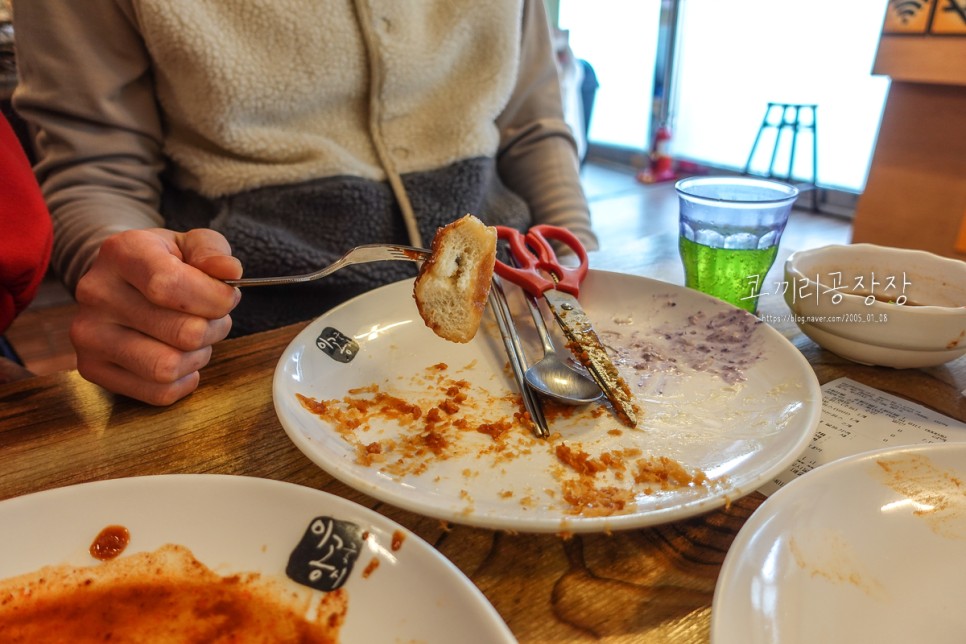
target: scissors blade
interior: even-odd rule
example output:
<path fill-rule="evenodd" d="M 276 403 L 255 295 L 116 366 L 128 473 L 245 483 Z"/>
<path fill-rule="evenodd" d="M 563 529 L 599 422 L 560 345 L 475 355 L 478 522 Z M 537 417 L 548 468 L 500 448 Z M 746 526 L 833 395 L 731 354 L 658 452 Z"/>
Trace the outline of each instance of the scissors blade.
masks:
<path fill-rule="evenodd" d="M 588 370 L 613 406 L 618 417 L 626 426 L 637 427 L 637 420 L 628 386 L 607 354 L 588 317 L 574 296 L 558 290 L 549 290 L 543 293 L 545 300 L 570 343 L 580 349 L 575 353 L 580 361 Z"/>

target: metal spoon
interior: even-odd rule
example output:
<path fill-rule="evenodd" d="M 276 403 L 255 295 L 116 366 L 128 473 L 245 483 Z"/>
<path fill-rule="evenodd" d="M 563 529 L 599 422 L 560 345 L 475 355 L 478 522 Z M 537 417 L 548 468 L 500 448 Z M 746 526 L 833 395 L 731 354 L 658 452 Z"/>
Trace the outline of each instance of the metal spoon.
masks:
<path fill-rule="evenodd" d="M 599 399 L 603 393 L 596 383 L 587 375 L 570 366 L 557 355 L 543 317 L 538 305 L 532 296 L 525 294 L 539 336 L 543 345 L 544 357 L 526 370 L 525 379 L 530 386 L 541 393 L 564 404 L 577 405 L 587 404 Z"/>

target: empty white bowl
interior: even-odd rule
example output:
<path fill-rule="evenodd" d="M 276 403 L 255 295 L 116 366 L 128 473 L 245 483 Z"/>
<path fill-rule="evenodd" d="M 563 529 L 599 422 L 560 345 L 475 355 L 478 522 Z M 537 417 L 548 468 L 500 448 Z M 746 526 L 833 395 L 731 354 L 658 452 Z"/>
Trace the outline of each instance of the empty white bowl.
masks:
<path fill-rule="evenodd" d="M 785 299 L 800 329 L 817 344 L 841 356 L 859 363 L 900 368 L 934 366 L 950 361 L 966 353 L 966 262 L 942 257 L 928 252 L 865 244 L 827 246 L 793 253 L 785 262 Z"/>

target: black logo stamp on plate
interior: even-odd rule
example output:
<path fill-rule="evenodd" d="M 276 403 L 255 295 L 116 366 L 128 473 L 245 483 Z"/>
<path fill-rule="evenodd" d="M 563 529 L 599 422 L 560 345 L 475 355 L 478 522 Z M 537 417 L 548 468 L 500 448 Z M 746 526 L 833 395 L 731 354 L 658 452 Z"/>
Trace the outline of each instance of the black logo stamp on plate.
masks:
<path fill-rule="evenodd" d="M 345 335 L 336 329 L 331 327 L 325 327 L 316 340 L 316 346 L 332 358 L 338 362 L 347 363 L 351 362 L 358 353 L 360 349 L 359 345 L 351 338 Z"/>
<path fill-rule="evenodd" d="M 355 523 L 324 516 L 313 519 L 299 543 L 290 555 L 285 574 L 293 581 L 317 590 L 328 592 L 340 588 L 350 576 L 353 566 L 361 552 L 364 542 L 361 529 Z"/>

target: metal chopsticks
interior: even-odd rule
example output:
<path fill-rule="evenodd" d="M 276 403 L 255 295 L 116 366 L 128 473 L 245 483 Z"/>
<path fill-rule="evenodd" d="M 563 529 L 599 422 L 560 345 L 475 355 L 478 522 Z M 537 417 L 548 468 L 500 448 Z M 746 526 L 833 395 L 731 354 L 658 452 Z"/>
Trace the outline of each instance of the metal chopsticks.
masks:
<path fill-rule="evenodd" d="M 534 391 L 527 385 L 524 375 L 526 368 L 526 359 L 512 320 L 512 316 L 500 278 L 494 274 L 492 281 L 492 287 L 490 291 L 490 302 L 499 326 L 511 367 L 523 399 L 524 405 L 534 424 L 533 431 L 536 436 L 542 438 L 549 436 L 549 431 L 540 400 Z"/>

